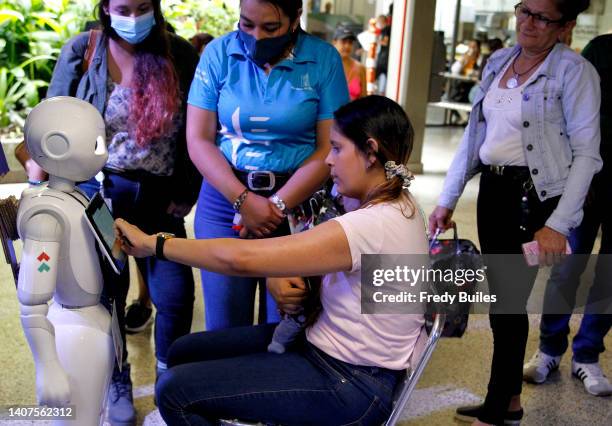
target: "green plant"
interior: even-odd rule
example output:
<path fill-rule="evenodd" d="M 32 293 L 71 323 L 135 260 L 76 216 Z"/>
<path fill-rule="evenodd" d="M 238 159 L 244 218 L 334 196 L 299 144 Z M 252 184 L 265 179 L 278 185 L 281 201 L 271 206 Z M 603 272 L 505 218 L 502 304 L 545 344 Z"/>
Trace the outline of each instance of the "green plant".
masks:
<path fill-rule="evenodd" d="M 92 19 L 93 1 L 88 0 L 0 0 L 0 56 L 0 65 L 12 69 L 28 59 L 40 56 L 48 56 L 57 57 L 62 45 L 72 36 L 80 31 L 86 21 Z M 37 79 L 50 80 L 53 68 L 53 61 L 37 61 L 31 62 L 26 71 L 30 79 Z"/>
<path fill-rule="evenodd" d="M 0 133 L 7 126 L 20 127 L 29 108 L 33 107 L 44 94 L 44 90 L 51 78 L 54 66 L 61 48 L 68 39 L 82 31 L 87 21 L 96 19 L 93 12 L 98 0 L 0 0 Z M 179 34 L 188 39 L 198 32 L 206 32 L 216 37 L 233 30 L 238 19 L 238 12 L 221 0 L 162 0 L 163 13 Z"/>
<path fill-rule="evenodd" d="M 44 90 L 51 78 L 55 62 L 61 48 L 66 41 L 81 30 L 85 22 L 91 20 L 94 0 L 0 0 L 0 131 L 10 125 L 17 128 L 21 127 L 28 110 L 36 104 L 44 94 Z"/>
<path fill-rule="evenodd" d="M 0 67 L 0 128 L 4 128 L 12 124 L 18 127 L 23 127 L 26 114 L 30 108 L 36 105 L 39 101 L 39 89 L 48 85 L 48 83 L 42 80 L 28 78 L 26 74 L 25 69 L 37 61 L 46 61 L 53 58 L 45 56 L 34 57 L 24 62 L 17 67 L 10 69 L 4 67 Z"/>
<path fill-rule="evenodd" d="M 238 20 L 238 11 L 221 0 L 162 0 L 162 5 L 164 14 L 170 24 L 176 29 L 177 33 L 183 37 L 188 39 L 197 33 L 202 32 L 208 33 L 215 37 L 220 36 L 235 29 L 235 25 Z"/>

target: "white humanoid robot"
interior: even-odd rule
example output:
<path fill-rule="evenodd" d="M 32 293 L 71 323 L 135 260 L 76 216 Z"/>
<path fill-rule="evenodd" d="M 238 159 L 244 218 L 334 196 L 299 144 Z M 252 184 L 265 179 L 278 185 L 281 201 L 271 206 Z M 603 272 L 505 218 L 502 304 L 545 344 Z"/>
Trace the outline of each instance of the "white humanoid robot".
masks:
<path fill-rule="evenodd" d="M 49 174 L 49 184 L 23 191 L 17 218 L 18 232 L 24 245 L 18 281 L 18 294 L 20 305 L 22 326 L 34 358 L 36 373 L 36 389 L 39 404 L 51 407 L 75 407 L 75 418 L 60 420 L 58 424 L 102 425 L 106 398 L 114 361 L 114 349 L 111 334 L 111 316 L 100 303 L 103 280 L 95 238 L 88 226 L 84 213 L 88 198 L 75 187 L 75 182 L 88 180 L 105 165 L 108 155 L 105 140 L 105 124 L 99 112 L 89 103 L 70 97 L 57 97 L 45 100 L 35 107 L 28 116 L 25 127 L 25 136 L 28 149 L 34 161 Z"/>

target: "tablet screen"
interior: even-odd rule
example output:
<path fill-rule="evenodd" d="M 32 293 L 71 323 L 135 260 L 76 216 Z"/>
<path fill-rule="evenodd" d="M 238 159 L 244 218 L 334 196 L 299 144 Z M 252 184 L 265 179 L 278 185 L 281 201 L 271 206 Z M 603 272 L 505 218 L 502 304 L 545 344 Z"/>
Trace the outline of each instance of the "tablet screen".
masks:
<path fill-rule="evenodd" d="M 113 226 L 114 219 L 108 207 L 99 193 L 96 193 L 85 210 L 87 220 L 96 238 L 99 243 L 104 254 L 111 263 L 116 273 L 120 273 L 124 266 L 127 260 L 127 255 L 123 251 L 119 240 L 115 238 Z"/>

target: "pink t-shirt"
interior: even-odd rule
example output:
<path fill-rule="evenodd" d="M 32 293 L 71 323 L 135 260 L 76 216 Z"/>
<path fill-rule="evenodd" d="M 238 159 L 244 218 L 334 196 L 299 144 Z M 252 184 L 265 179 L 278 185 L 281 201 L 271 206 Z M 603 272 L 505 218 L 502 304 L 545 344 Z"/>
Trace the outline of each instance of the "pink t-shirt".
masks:
<path fill-rule="evenodd" d="M 402 214 L 399 203 L 381 203 L 368 208 L 356 210 L 334 219 L 341 225 L 348 239 L 352 260 L 351 271 L 326 274 L 322 279 L 321 298 L 323 309 L 318 320 L 307 332 L 307 340 L 332 357 L 355 365 L 368 366 L 375 366 L 398 370 L 407 368 L 424 322 L 423 315 L 391 314 L 381 314 L 371 315 L 361 314 L 360 297 L 361 275 L 361 254 L 428 254 L 428 245 L 423 218 L 417 210 L 410 220 Z M 407 216 L 412 211 L 405 207 Z"/>

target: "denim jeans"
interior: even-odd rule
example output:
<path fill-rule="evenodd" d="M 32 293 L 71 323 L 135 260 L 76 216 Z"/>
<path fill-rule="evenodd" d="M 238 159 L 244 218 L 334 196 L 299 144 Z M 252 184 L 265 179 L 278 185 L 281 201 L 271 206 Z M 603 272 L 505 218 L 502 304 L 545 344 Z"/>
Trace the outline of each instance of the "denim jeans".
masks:
<path fill-rule="evenodd" d="M 254 316 L 254 304 L 257 285 L 260 284 L 259 312 L 259 323 L 277 322 L 280 320 L 275 301 L 267 291 L 264 278 L 243 277 L 229 276 L 201 269 L 201 273 L 205 312 L 205 320 L 206 330 L 215 330 L 241 326 L 252 325 Z M 195 237 L 199 239 L 226 238 L 238 238 L 238 232 L 232 228 L 235 212 L 224 196 L 204 180 L 200 193 L 194 223 Z M 274 236 L 288 234 L 288 226 L 279 228 Z"/>
<path fill-rule="evenodd" d="M 573 253 L 579 255 L 569 257 L 567 261 L 553 268 L 546 289 L 545 300 L 548 302 L 561 299 L 567 306 L 568 313 L 543 314 L 540 325 L 540 351 L 552 356 L 561 356 L 568 348 L 569 320 L 576 301 L 576 292 L 580 284 L 580 278 L 586 267 L 595 242 L 598 231 L 601 225 L 602 233 L 601 246 L 595 268 L 595 274 L 589 293 L 584 315 L 578 332 L 574 338 L 572 348 L 575 361 L 583 363 L 598 363 L 599 354 L 604 351 L 604 338 L 612 324 L 612 313 L 610 306 L 612 295 L 612 266 L 609 255 L 612 254 L 612 188 L 612 180 L 604 170 L 594 178 L 589 199 L 584 207 L 584 216 L 581 225 L 573 230 L 569 238 Z"/>
<path fill-rule="evenodd" d="M 193 312 L 194 294 L 194 282 L 191 268 L 174 262 L 159 260 L 153 257 L 136 260 L 137 265 L 148 287 L 152 301 L 157 311 L 155 319 L 155 357 L 162 366 L 167 363 L 167 351 L 173 341 L 190 332 Z M 162 177 L 150 177 L 143 179 L 128 178 L 117 174 L 106 173 L 104 185 L 105 189 L 105 196 L 112 200 L 113 216 L 117 218 L 121 217 L 148 233 L 164 231 L 173 233 L 179 237 L 186 237 L 184 221 L 167 214 L 166 209 L 171 199 L 172 189 L 168 187 L 167 180 Z M 120 275 L 110 274 L 111 282 L 105 282 L 103 298 L 111 297 L 115 300 L 119 322 L 125 349 L 125 308 L 129 282 L 129 268 L 126 266 Z M 90 197 L 100 190 L 100 185 L 94 178 L 78 186 Z M 124 351 L 124 362 L 127 358 L 127 351 Z"/>
<path fill-rule="evenodd" d="M 302 337 L 282 355 L 267 352 L 266 348 L 271 339 L 275 325 L 269 324 L 192 334 L 178 339 L 169 350 L 169 371 L 161 375 L 156 386 L 157 399 L 162 417 L 170 425 L 215 425 L 220 418 L 288 425 L 380 425 L 390 414 L 393 390 L 403 372 L 374 367 L 357 366 L 337 360 L 313 346 Z"/>

